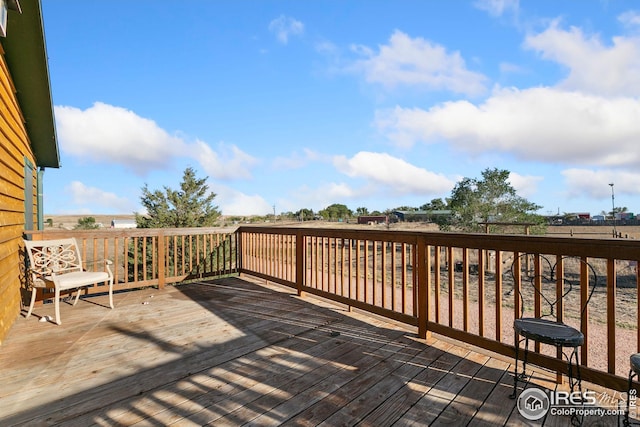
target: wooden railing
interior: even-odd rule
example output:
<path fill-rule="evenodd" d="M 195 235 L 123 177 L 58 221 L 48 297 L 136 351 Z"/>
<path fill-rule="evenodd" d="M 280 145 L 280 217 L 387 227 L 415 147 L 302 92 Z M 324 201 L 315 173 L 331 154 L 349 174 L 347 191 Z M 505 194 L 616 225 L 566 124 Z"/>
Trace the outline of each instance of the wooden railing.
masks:
<path fill-rule="evenodd" d="M 217 228 L 183 228 L 179 229 L 117 229 L 95 230 L 51 230 L 30 232 L 28 236 L 33 240 L 52 239 L 64 237 L 76 237 L 86 269 L 105 259 L 111 260 L 114 274 L 114 291 L 118 291 L 149 286 L 157 286 L 161 288 L 165 285 L 191 279 L 214 277 L 229 274 L 237 273 L 237 235 L 233 232 L 223 233 Z M 96 285 L 87 290 L 88 294 L 105 292 L 102 285 Z"/>
<path fill-rule="evenodd" d="M 339 229 L 241 227 L 237 230 L 239 246 L 239 271 L 295 288 L 299 295 L 310 293 L 415 326 L 422 338 L 434 332 L 508 356 L 514 357 L 513 320 L 522 310 L 519 292 L 523 287 L 520 271 L 529 258 L 521 255 L 531 254 L 532 264 L 542 256 L 552 259 L 575 257 L 596 271 L 598 284 L 584 313 L 579 309 L 586 297 L 587 268 L 570 271 L 571 263 L 566 262 L 562 274 L 572 275 L 582 288 L 576 301 L 569 299 L 557 307 L 562 320 L 582 330 L 587 341 L 581 349 L 582 378 L 616 390 L 625 390 L 630 354 L 640 351 L 640 300 L 638 294 L 640 242 L 620 239 L 588 239 L 529 236 Z M 566 363 L 553 347 L 535 345 L 528 357 L 530 362 L 560 372 L 567 372 Z M 541 312 L 541 298 L 534 297 L 524 302 L 527 315 L 532 316 Z M 558 280 L 551 294 L 563 295 L 563 280 Z"/>
<path fill-rule="evenodd" d="M 640 242 L 620 239 L 594 239 L 374 230 L 256 227 L 240 227 L 236 232 L 222 233 L 217 228 L 92 230 L 86 231 L 51 230 L 33 232 L 28 236 L 34 240 L 75 236 L 81 247 L 83 260 L 87 266 L 106 258 L 114 262 L 115 291 L 163 285 L 190 279 L 209 278 L 229 274 L 245 273 L 292 287 L 301 295 L 308 292 L 416 327 L 419 336 L 424 337 L 433 332 L 512 357 L 514 353 L 513 321 L 522 309 L 518 291 L 523 287 L 519 273 L 511 274 L 513 263 L 526 263 L 529 258 L 520 255 L 532 254 L 533 262 L 541 256 L 548 258 L 576 257 L 595 268 L 599 282 L 585 312 L 579 312 L 580 301 L 568 300 L 561 308 L 564 321 L 580 328 L 586 336 L 586 343 L 581 350 L 582 378 L 613 389 L 625 390 L 630 354 L 640 350 L 640 308 L 638 295 Z M 529 354 L 529 361 L 555 371 L 566 372 L 566 363 L 551 349 L 543 345 Z M 527 316 L 540 312 L 540 298 L 523 299 Z M 583 270 L 566 272 L 577 276 L 577 282 L 585 283 Z M 89 294 L 105 292 L 102 285 L 88 289 Z"/>

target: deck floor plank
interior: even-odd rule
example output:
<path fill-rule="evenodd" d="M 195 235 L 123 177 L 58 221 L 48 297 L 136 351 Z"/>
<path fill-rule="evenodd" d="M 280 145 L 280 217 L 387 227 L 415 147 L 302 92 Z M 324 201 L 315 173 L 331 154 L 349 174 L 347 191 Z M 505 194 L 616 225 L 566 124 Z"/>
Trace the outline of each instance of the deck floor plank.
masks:
<path fill-rule="evenodd" d="M 384 426 L 425 425 L 541 425 L 522 418 L 511 395 L 513 361 L 440 336 L 419 340 L 415 329 L 308 295 L 299 299 L 291 289 L 249 277 L 232 277 L 211 281 L 115 294 L 115 310 L 106 309 L 107 296 L 85 297 L 77 306 L 61 305 L 63 325 L 37 321 L 39 316 L 52 315 L 53 308 L 49 303 L 39 307 L 30 319 L 18 318 L 0 349 L 0 426 L 61 425 L 75 427 L 116 425 L 141 426 L 336 425 Z M 519 384 L 519 394 L 526 387 L 556 388 L 552 373 L 532 367 L 529 381 Z M 570 417 L 548 416 L 542 421 L 545 426 L 570 425 Z M 604 425 L 620 421 L 617 416 L 585 419 L 585 425 Z M 614 395 L 614 406 L 621 396 L 598 388 L 598 393 Z"/>
<path fill-rule="evenodd" d="M 375 340 L 366 345 L 358 343 L 354 347 L 354 351 L 345 354 L 343 358 L 335 360 L 341 368 L 332 373 L 328 373 L 319 377 L 317 382 L 310 384 L 310 386 L 294 396 L 282 402 L 268 413 L 263 414 L 252 420 L 252 424 L 259 425 L 285 425 L 289 424 L 298 425 L 316 425 L 312 423 L 319 411 L 321 420 L 327 417 L 324 404 L 317 405 L 322 401 L 335 395 L 339 395 L 346 385 L 352 381 L 361 377 L 372 371 L 378 371 L 388 359 L 397 355 L 407 346 L 404 341 L 408 341 L 401 334 L 392 334 L 391 340 L 387 342 Z M 329 405 L 337 410 L 333 401 Z"/>
<path fill-rule="evenodd" d="M 515 405 L 515 401 L 510 398 L 512 391 L 512 380 L 513 376 L 510 370 L 512 365 L 510 365 L 508 369 L 496 382 L 490 393 L 484 400 L 472 418 L 474 426 L 485 427 L 493 427 L 499 425 L 517 425 L 517 423 L 508 422 L 514 411 L 517 412 Z"/>
<path fill-rule="evenodd" d="M 307 390 L 327 377 L 334 375 L 345 369 L 354 369 L 354 365 L 350 365 L 351 361 L 357 362 L 362 356 L 363 349 L 370 351 L 376 351 L 381 347 L 382 343 L 373 346 L 369 344 L 355 349 L 352 342 L 336 338 L 334 347 L 323 353 L 313 354 L 316 359 L 311 365 L 310 369 L 306 369 L 280 377 L 278 383 L 273 385 L 273 390 L 260 394 L 256 394 L 253 400 L 215 421 L 216 425 L 236 425 L 240 422 L 253 421 L 260 416 L 267 410 L 271 411 L 286 400 Z"/>
<path fill-rule="evenodd" d="M 167 426 L 176 421 L 174 413 L 176 409 L 181 409 L 180 413 L 193 414 L 197 408 L 203 408 L 216 402 L 214 394 L 219 401 L 231 400 L 232 395 L 236 400 L 238 393 L 264 383 L 268 383 L 270 377 L 294 368 L 287 363 L 288 355 L 304 353 L 309 347 L 311 336 L 304 340 L 293 337 L 280 346 L 273 346 L 261 348 L 254 352 L 248 353 L 241 357 L 229 360 L 205 372 L 200 373 L 197 378 L 178 381 L 175 386 L 181 393 L 165 393 L 161 390 L 151 392 L 165 395 L 163 400 L 171 404 L 160 406 L 159 411 L 153 411 L 146 408 L 144 413 Z M 134 420 L 130 418 L 126 420 L 126 425 L 133 425 Z M 125 422 L 125 416 L 113 418 L 118 421 Z M 178 416 L 178 420 L 183 417 Z"/>
<path fill-rule="evenodd" d="M 279 340 L 286 340 L 281 333 L 273 330 L 273 321 L 264 319 L 252 324 L 252 334 L 235 341 L 232 349 L 224 343 L 208 352 L 185 358 L 188 363 L 172 365 L 176 371 L 170 371 L 159 372 L 165 379 L 156 386 L 149 385 L 145 393 L 148 394 L 174 386 L 179 382 L 178 387 L 182 390 L 185 386 L 183 379 L 190 375 L 202 374 L 197 384 L 197 388 L 208 390 L 214 389 L 222 384 L 233 384 L 238 386 L 244 377 L 237 375 L 227 378 L 233 370 L 229 370 L 225 365 L 239 366 L 243 369 L 256 369 L 251 374 L 255 376 L 259 372 L 263 371 L 260 366 L 253 367 L 250 360 L 245 360 L 255 352 L 266 348 L 268 352 L 271 347 L 264 347 L 271 343 L 275 343 Z M 311 329 L 302 329 L 299 325 L 288 330 L 294 335 L 286 335 L 293 338 Z M 281 314 L 276 309 L 268 308 L 275 315 L 285 315 L 291 312 L 286 307 Z M 147 408 L 143 411 L 139 408 L 138 412 L 148 417 L 155 414 Z M 126 420 L 127 425 L 139 421 L 131 418 Z M 231 393 L 230 389 L 225 389 L 226 393 L 222 395 L 223 399 Z M 114 420 L 126 422 L 118 416 L 114 416 Z M 174 381 L 168 381 L 169 378 L 175 378 Z M 301 342 L 305 345 L 309 343 L 305 341 Z M 217 368 L 212 371 L 211 366 Z M 184 370 L 189 367 L 189 372 Z M 254 383 L 259 382 L 255 378 Z M 116 407 L 120 404 L 115 402 Z"/>
<path fill-rule="evenodd" d="M 398 401 L 392 398 L 405 388 L 411 393 L 411 389 L 407 385 L 413 380 L 424 373 L 429 363 L 437 359 L 443 352 L 436 347 L 420 344 L 422 348 L 419 353 L 409 356 L 408 360 L 403 360 L 396 358 L 393 362 L 392 370 L 387 374 L 374 379 L 375 382 L 368 387 L 361 387 L 357 384 L 351 389 L 353 399 L 338 411 L 320 423 L 321 426 L 345 425 L 356 425 L 362 422 L 372 412 L 379 407 L 385 406 L 381 415 L 388 420 L 384 423 L 380 417 L 375 419 L 374 426 L 391 425 L 403 416 L 409 408 L 400 404 L 389 406 L 386 402 Z"/>
<path fill-rule="evenodd" d="M 488 358 L 487 356 L 467 349 L 452 350 L 453 354 L 459 353 L 458 360 L 453 359 L 450 364 L 442 365 L 442 367 L 434 366 L 435 374 L 429 374 L 438 378 L 423 399 L 420 400 L 404 415 L 403 420 L 412 425 L 427 425 L 433 423 L 447 407 L 450 403 L 467 384 L 472 377 L 484 364 Z"/>
<path fill-rule="evenodd" d="M 486 362 L 470 380 L 466 386 L 462 389 L 446 408 L 431 425 L 436 426 L 442 426 L 456 424 L 461 425 L 465 425 L 473 419 L 481 406 L 494 389 L 510 365 L 509 363 L 501 360 L 488 358 Z M 494 418 L 494 422 L 498 420 Z"/>
<path fill-rule="evenodd" d="M 353 343 L 346 342 L 341 338 L 332 338 L 328 330 L 323 330 L 317 339 L 325 342 L 313 348 L 307 355 L 298 360 L 299 365 L 295 375 L 270 375 L 268 379 L 271 390 L 257 393 L 255 388 L 264 387 L 261 381 L 240 391 L 241 395 L 222 403 L 227 405 L 225 409 L 226 414 L 217 412 L 212 412 L 210 406 L 221 404 L 212 398 L 207 406 L 201 411 L 209 415 L 194 413 L 191 418 L 200 417 L 201 423 L 210 423 L 215 422 L 216 425 L 222 425 L 232 419 L 234 424 L 242 420 L 250 420 L 263 414 L 266 410 L 289 400 L 293 394 L 297 394 L 307 389 L 331 374 L 345 368 L 351 359 L 356 360 L 361 354 L 354 349 Z M 385 343 L 379 341 L 372 343 L 363 340 L 362 346 L 372 352 L 376 351 Z M 326 351 L 326 343 L 335 346 Z M 268 370 L 264 369 L 257 373 L 262 376 Z M 315 350 L 321 351 L 316 357 Z M 259 408 L 257 412 L 255 408 Z"/>
<path fill-rule="evenodd" d="M 374 364 L 364 367 L 348 377 L 342 375 L 339 380 L 348 379 L 339 388 L 330 393 L 326 393 L 325 397 L 281 425 L 321 425 L 326 422 L 330 425 L 354 425 L 358 418 L 357 413 L 362 410 L 362 399 L 367 398 L 360 393 L 369 391 L 383 381 L 392 379 L 395 371 L 408 363 L 424 349 L 413 345 L 411 340 L 408 345 L 399 348 L 397 353 L 388 353 L 386 358 L 379 360 Z M 370 403 L 375 407 L 375 402 L 368 402 L 364 405 Z"/>

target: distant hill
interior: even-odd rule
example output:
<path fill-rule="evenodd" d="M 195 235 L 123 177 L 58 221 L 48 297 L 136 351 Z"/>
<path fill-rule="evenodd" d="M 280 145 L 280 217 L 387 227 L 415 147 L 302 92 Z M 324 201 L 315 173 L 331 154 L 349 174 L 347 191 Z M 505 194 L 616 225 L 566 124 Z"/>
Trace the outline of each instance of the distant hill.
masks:
<path fill-rule="evenodd" d="M 78 219 L 86 217 L 93 217 L 96 219 L 96 223 L 101 224 L 104 228 L 109 228 L 113 219 L 124 219 L 135 220 L 135 215 L 131 214 L 127 215 L 122 214 L 116 215 L 85 214 L 67 215 L 48 215 L 44 214 L 45 228 L 54 228 L 73 229 L 78 223 Z M 50 218 L 53 223 L 53 227 L 49 227 L 48 222 Z"/>

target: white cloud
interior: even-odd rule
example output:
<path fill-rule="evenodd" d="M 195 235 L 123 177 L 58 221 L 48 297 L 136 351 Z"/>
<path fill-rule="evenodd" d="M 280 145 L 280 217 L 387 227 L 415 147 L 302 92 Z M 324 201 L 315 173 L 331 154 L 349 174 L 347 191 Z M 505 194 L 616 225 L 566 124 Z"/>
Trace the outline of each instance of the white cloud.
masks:
<path fill-rule="evenodd" d="M 330 183 L 317 190 L 323 194 L 326 200 L 346 200 L 354 198 L 360 197 L 357 191 L 353 189 L 345 183 Z"/>
<path fill-rule="evenodd" d="M 294 206 L 288 210 L 297 210 L 301 208 L 309 208 L 315 210 L 323 209 L 333 203 L 347 203 L 356 199 L 367 196 L 371 194 L 371 189 L 367 188 L 355 189 L 345 183 L 329 182 L 313 188 L 305 185 L 291 192 L 291 199 L 295 201 L 286 203 L 287 206 Z"/>
<path fill-rule="evenodd" d="M 397 108 L 390 111 L 377 112 L 376 125 L 390 139 L 398 144 L 407 146 L 419 141 L 430 143 L 445 141 L 459 150 L 475 153 L 489 151 L 508 153 L 522 160 L 558 163 L 632 167 L 640 167 L 640 151 L 637 144 L 640 139 L 640 128 L 637 121 L 640 116 L 640 101 L 634 98 L 605 98 L 547 88 L 535 88 L 527 90 L 507 89 L 496 90 L 492 97 L 479 106 L 466 101 L 449 102 L 434 107 L 428 110 Z"/>
<path fill-rule="evenodd" d="M 113 212 L 131 212 L 135 211 L 135 206 L 128 198 L 120 197 L 113 193 L 105 191 L 95 187 L 89 187 L 79 181 L 72 181 L 65 189 L 71 196 L 73 203 L 78 207 L 76 211 L 90 208 L 95 213 L 96 211 Z"/>
<path fill-rule="evenodd" d="M 459 52 L 447 52 L 444 47 L 419 37 L 413 38 L 400 31 L 395 31 L 391 36 L 388 45 L 380 46 L 378 53 L 366 46 L 353 46 L 351 50 L 366 58 L 356 61 L 350 69 L 363 73 L 367 82 L 380 84 L 388 88 L 392 88 L 398 85 L 408 85 L 424 87 L 430 90 L 443 90 L 470 95 L 478 95 L 484 93 L 487 79 L 484 75 L 468 70 L 464 60 Z"/>
<path fill-rule="evenodd" d="M 208 175 L 220 179 L 251 178 L 251 167 L 258 163 L 256 159 L 232 144 L 219 143 L 216 151 L 203 141 L 197 140 L 192 143 L 185 142 L 182 138 L 171 135 L 151 120 L 139 116 L 130 110 L 97 102 L 93 106 L 85 110 L 66 106 L 55 106 L 56 123 L 60 144 L 63 151 L 76 157 L 100 163 L 120 164 L 137 175 L 144 175 L 153 170 L 164 170 L 178 158 L 191 158 L 199 162 Z"/>
<path fill-rule="evenodd" d="M 93 106 L 85 110 L 67 106 L 56 106 L 55 111 L 57 132 L 61 148 L 65 152 L 78 157 L 82 157 L 98 162 L 109 162 L 123 165 L 137 174 L 144 174 L 150 170 L 164 167 L 171 162 L 171 158 L 182 151 L 184 144 L 181 139 L 171 135 L 157 125 L 154 121 L 140 117 L 130 110 L 97 102 Z"/>
<path fill-rule="evenodd" d="M 628 11 L 619 15 L 618 20 L 624 25 L 632 29 L 636 29 L 640 27 L 640 12 L 631 10 L 633 11 Z"/>
<path fill-rule="evenodd" d="M 594 170 L 586 169 L 573 168 L 562 171 L 562 175 L 564 176 L 567 189 L 567 197 L 572 198 L 586 196 L 595 199 L 607 200 L 611 198 L 611 190 L 610 183 L 614 183 L 614 193 L 616 201 L 616 206 L 624 206 L 624 195 L 635 196 L 640 195 L 640 188 L 637 184 L 640 180 L 640 173 L 632 172 L 609 170 Z"/>
<path fill-rule="evenodd" d="M 204 170 L 208 175 L 218 179 L 247 179 L 251 177 L 251 173 L 250 168 L 259 162 L 255 158 L 242 151 L 235 145 L 222 142 L 218 143 L 218 150 L 214 151 L 211 147 L 202 141 L 198 140 L 189 148 L 191 156 L 201 164 Z"/>
<path fill-rule="evenodd" d="M 526 37 L 524 47 L 538 52 L 545 59 L 551 60 L 568 68 L 569 74 L 558 86 L 566 90 L 578 90 L 587 93 L 614 96 L 640 96 L 640 37 L 614 37 L 610 46 L 606 46 L 597 35 L 586 36 L 579 28 L 573 27 L 569 30 L 559 29 L 559 24 L 556 20 L 542 33 Z"/>
<path fill-rule="evenodd" d="M 217 194 L 214 201 L 223 215 L 236 215 L 240 216 L 249 215 L 265 215 L 273 212 L 271 204 L 266 201 L 263 197 L 256 194 L 250 195 L 241 192 L 226 186 L 214 185 L 213 192 Z"/>
<path fill-rule="evenodd" d="M 519 0 L 478 0 L 473 4 L 477 8 L 488 12 L 492 16 L 501 16 L 508 11 L 518 12 L 519 6 Z"/>
<path fill-rule="evenodd" d="M 333 165 L 342 173 L 353 178 L 361 178 L 376 185 L 382 185 L 390 188 L 397 194 L 435 194 L 450 190 L 454 186 L 454 182 L 441 175 L 417 167 L 403 160 L 384 153 L 360 152 L 348 160 L 345 156 L 335 156 Z"/>
<path fill-rule="evenodd" d="M 315 48 L 318 53 L 323 54 L 329 56 L 334 56 L 338 54 L 339 50 L 339 48 L 333 43 L 329 41 L 323 40 L 315 44 Z"/>
<path fill-rule="evenodd" d="M 284 44 L 287 44 L 290 36 L 295 35 L 302 35 L 304 31 L 304 24 L 296 19 L 282 15 L 277 18 L 273 20 L 269 23 L 269 30 L 274 33 L 279 41 Z"/>
<path fill-rule="evenodd" d="M 519 196 L 526 198 L 528 198 L 536 194 L 538 189 L 538 183 L 542 181 L 543 177 L 539 176 L 523 175 L 511 171 L 509 175 L 508 181 L 511 185 L 516 191 Z"/>
<path fill-rule="evenodd" d="M 511 63 L 507 62 L 503 62 L 499 64 L 500 73 L 505 74 L 521 74 L 527 72 L 524 68 L 516 64 Z"/>
<path fill-rule="evenodd" d="M 292 153 L 289 157 L 276 157 L 273 161 L 272 165 L 274 169 L 279 170 L 299 169 L 308 165 L 310 162 L 321 161 L 326 157 L 313 150 L 307 148 L 303 148 L 302 153 L 296 152 Z"/>

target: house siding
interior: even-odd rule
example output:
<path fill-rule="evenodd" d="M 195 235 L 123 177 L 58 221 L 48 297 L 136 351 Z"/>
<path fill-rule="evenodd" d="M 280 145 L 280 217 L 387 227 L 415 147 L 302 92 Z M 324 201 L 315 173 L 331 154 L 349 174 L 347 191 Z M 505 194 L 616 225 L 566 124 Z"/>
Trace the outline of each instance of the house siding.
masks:
<path fill-rule="evenodd" d="M 34 165 L 34 176 L 37 166 L 31 147 L 6 61 L 0 45 L 0 344 L 1 344 L 21 310 L 22 292 L 21 268 L 22 262 L 20 254 L 22 245 L 22 238 L 25 227 L 25 158 Z M 33 193 L 34 197 L 30 202 L 33 206 L 33 212 L 37 213 L 37 192 L 34 186 Z M 32 176 L 27 179 L 30 184 L 35 186 L 36 177 Z M 36 228 L 35 214 L 28 228 Z"/>

